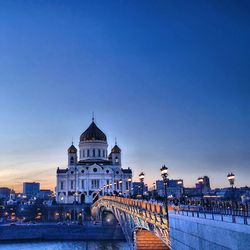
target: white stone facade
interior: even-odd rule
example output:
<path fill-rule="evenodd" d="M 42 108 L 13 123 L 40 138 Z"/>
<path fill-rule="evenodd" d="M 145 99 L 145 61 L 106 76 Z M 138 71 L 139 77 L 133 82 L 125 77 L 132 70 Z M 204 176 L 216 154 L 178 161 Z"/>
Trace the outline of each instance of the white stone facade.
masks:
<path fill-rule="evenodd" d="M 74 203 L 74 201 L 81 203 L 91 203 L 105 194 L 119 194 L 127 197 L 131 193 L 132 173 L 131 168 L 123 169 L 121 165 L 121 149 L 116 144 L 113 148 L 108 156 L 108 146 L 106 136 L 96 125 L 94 120 L 85 132 L 80 136 L 79 151 L 75 148 L 73 144 L 71 146 L 68 150 L 68 167 L 65 169 L 57 168 L 56 199 L 58 203 Z"/>

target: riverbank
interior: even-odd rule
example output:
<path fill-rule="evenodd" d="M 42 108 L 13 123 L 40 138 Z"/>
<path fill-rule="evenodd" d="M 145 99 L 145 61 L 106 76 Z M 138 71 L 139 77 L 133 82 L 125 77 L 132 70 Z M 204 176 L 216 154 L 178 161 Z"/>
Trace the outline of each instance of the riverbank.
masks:
<path fill-rule="evenodd" d="M 87 225 L 61 225 L 53 224 L 55 225 L 47 224 L 35 224 L 33 225 L 10 225 L 0 226 L 0 242 L 15 241 L 38 240 L 73 240 L 84 241 L 107 240 L 125 240 L 124 235 L 119 225 L 114 226 L 86 224 Z"/>
<path fill-rule="evenodd" d="M 59 240 L 61 241 L 40 241 L 18 242 L 1 242 L 0 245 L 0 250 L 55 250 L 105 250 L 109 249 L 124 250 L 130 250 L 128 243 L 125 241 L 85 241 L 65 241 Z"/>

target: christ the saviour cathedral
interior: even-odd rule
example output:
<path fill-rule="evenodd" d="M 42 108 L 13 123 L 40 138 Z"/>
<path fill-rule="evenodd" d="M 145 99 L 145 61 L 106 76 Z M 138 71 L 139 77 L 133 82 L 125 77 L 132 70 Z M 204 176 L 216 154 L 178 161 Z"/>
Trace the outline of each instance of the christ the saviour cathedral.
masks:
<path fill-rule="evenodd" d="M 106 135 L 98 128 L 93 118 L 91 125 L 80 135 L 79 150 L 72 144 L 68 150 L 68 166 L 66 169 L 58 168 L 57 173 L 56 199 L 58 203 L 72 203 L 76 202 L 81 203 L 92 203 L 100 197 L 106 194 L 119 194 L 125 196 L 129 195 L 131 190 L 132 176 L 132 172 L 130 168 L 124 169 L 121 164 L 121 150 L 116 143 L 108 155 L 108 144 Z"/>

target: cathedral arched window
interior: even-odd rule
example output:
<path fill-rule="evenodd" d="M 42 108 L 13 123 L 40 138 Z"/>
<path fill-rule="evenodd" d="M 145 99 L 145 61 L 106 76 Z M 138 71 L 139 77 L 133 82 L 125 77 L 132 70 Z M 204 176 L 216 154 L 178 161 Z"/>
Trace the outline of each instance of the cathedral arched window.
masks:
<path fill-rule="evenodd" d="M 101 157 L 101 151 L 102 150 L 98 149 L 98 157 Z"/>
<path fill-rule="evenodd" d="M 85 157 L 85 150 L 82 151 L 82 156 Z"/>
<path fill-rule="evenodd" d="M 70 159 L 70 164 L 74 164 L 74 158 L 73 155 Z"/>
<path fill-rule="evenodd" d="M 95 149 L 93 149 L 93 153 L 92 154 L 94 158 L 95 156 Z"/>
<path fill-rule="evenodd" d="M 87 157 L 91 156 L 90 155 L 90 150 L 88 148 L 87 153 Z"/>
<path fill-rule="evenodd" d="M 103 150 L 103 157 L 105 157 L 105 150 Z"/>

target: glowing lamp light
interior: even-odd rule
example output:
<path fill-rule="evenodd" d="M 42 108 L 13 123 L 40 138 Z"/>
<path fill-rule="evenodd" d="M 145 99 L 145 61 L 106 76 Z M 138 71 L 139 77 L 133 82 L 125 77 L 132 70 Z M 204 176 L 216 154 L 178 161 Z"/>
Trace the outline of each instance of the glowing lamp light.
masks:
<path fill-rule="evenodd" d="M 180 178 L 177 182 L 178 185 L 182 185 L 183 183 L 183 182 Z"/>
<path fill-rule="evenodd" d="M 201 177 L 199 177 L 198 180 L 199 183 L 203 183 L 203 178 Z"/>
<path fill-rule="evenodd" d="M 131 182 L 132 180 L 132 178 L 130 176 L 128 179 L 128 182 Z"/>
<path fill-rule="evenodd" d="M 160 170 L 162 178 L 165 179 L 167 178 L 168 174 L 168 167 L 167 167 L 164 165 L 163 165 Z"/>
<path fill-rule="evenodd" d="M 144 173 L 142 171 L 139 175 L 139 178 L 141 182 L 143 182 L 145 177 Z"/>
<path fill-rule="evenodd" d="M 227 177 L 228 180 L 231 186 L 235 185 L 234 184 L 235 178 L 235 176 L 232 172 L 228 174 Z"/>

